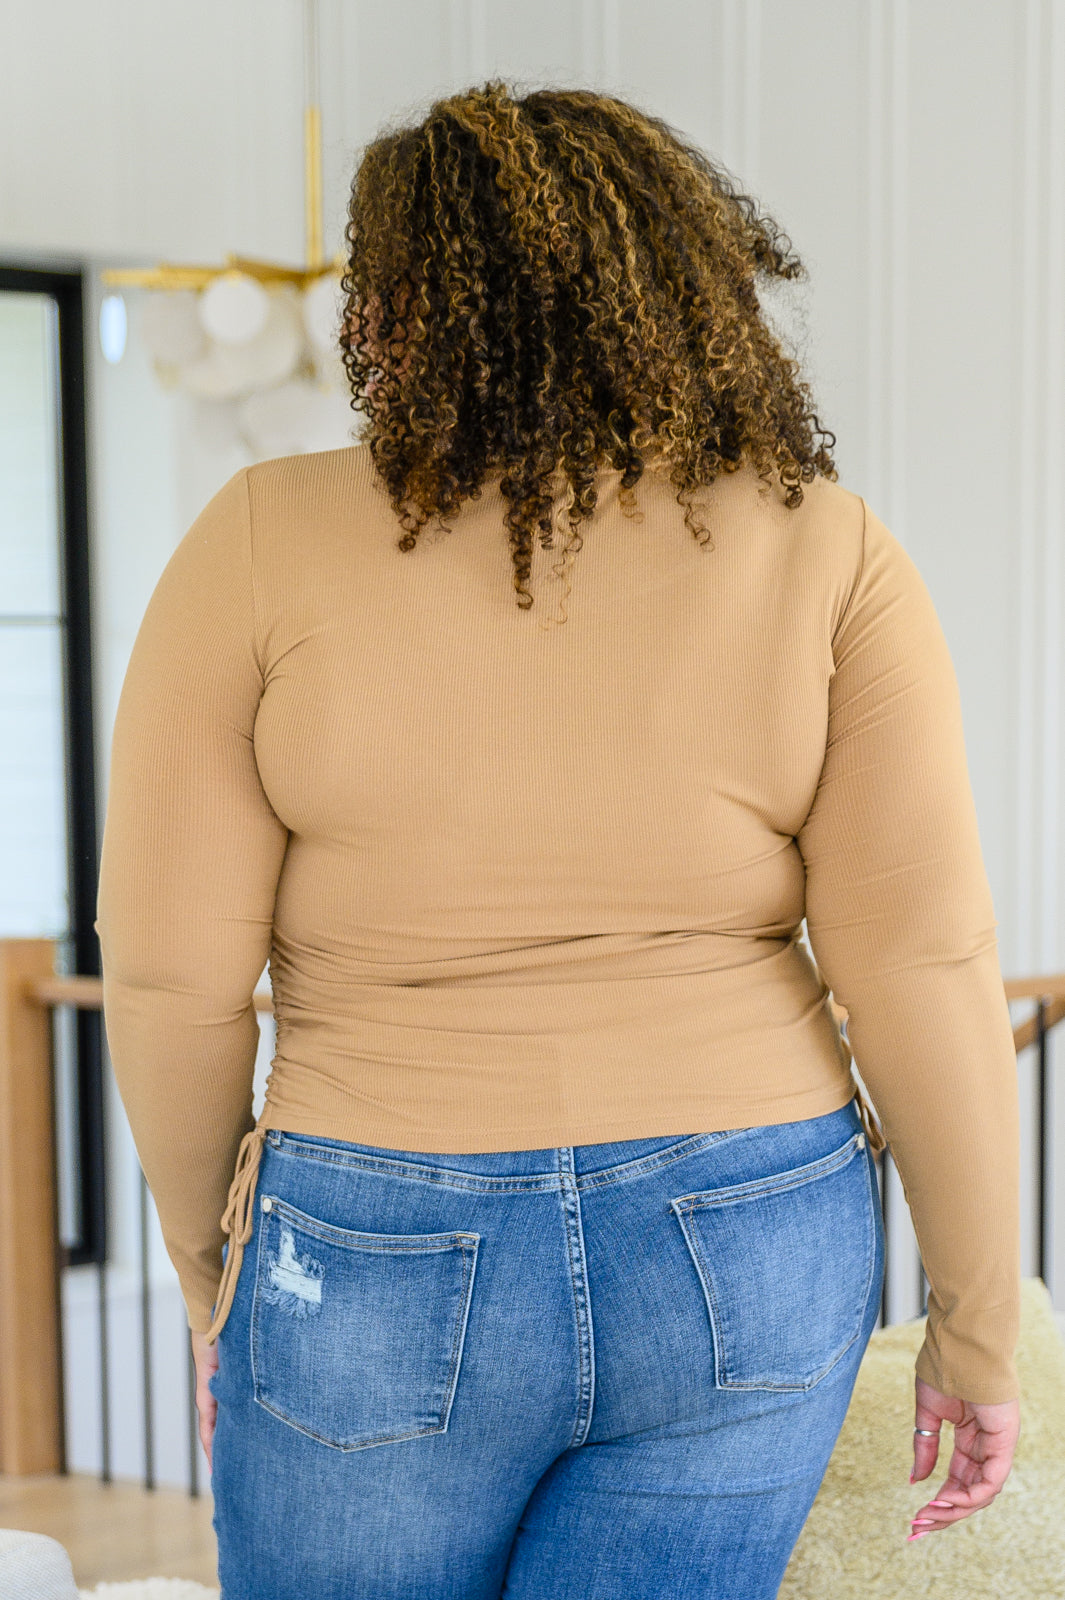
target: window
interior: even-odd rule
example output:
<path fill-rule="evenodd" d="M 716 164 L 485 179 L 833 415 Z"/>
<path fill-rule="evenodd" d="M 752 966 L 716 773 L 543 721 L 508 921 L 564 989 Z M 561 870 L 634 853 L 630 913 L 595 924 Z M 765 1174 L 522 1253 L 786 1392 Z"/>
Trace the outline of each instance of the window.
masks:
<path fill-rule="evenodd" d="M 92 976 L 100 973 L 99 946 L 93 927 L 98 870 L 93 741 L 82 273 L 0 266 L 0 893 L 0 937 L 56 939 L 58 970 Z M 99 1011 L 62 1009 L 56 1012 L 56 1098 L 59 1139 L 60 1231 L 70 1265 L 106 1260 L 101 1023 Z"/>

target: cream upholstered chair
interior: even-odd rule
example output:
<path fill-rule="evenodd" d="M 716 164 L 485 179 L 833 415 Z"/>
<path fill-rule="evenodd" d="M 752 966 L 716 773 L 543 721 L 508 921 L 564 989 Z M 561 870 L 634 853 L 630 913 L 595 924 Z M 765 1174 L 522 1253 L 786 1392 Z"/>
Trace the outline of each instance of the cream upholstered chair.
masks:
<path fill-rule="evenodd" d="M 91 1589 L 79 1589 L 76 1585 L 68 1552 L 57 1540 L 38 1533 L 0 1527 L 0 1600 L 98 1600 L 218 1600 L 219 1591 L 183 1579 L 152 1577 L 127 1582 L 103 1583 Z"/>
<path fill-rule="evenodd" d="M 129 1582 L 102 1583 L 94 1589 L 81 1591 L 82 1600 L 219 1600 L 219 1589 L 209 1588 L 189 1580 L 170 1578 L 148 1578 Z"/>
<path fill-rule="evenodd" d="M 57 1541 L 42 1534 L 0 1527 L 0 1595 L 5 1600 L 79 1600 L 70 1560 L 65 1548 Z"/>
<path fill-rule="evenodd" d="M 991 1506 L 954 1526 L 908 1544 L 909 1520 L 944 1482 L 953 1448 L 953 1428 L 945 1423 L 935 1472 L 920 1484 L 909 1485 L 914 1394 L 913 1363 L 924 1336 L 924 1317 L 874 1331 L 863 1359 L 848 1413 L 818 1494 L 785 1574 L 778 1600 L 906 1600 L 929 1593 L 937 1600 L 972 1600 L 975 1596 L 1006 1600 L 1065 1600 L 1065 1342 L 1046 1287 L 1039 1277 L 1022 1280 L 1021 1324 L 1016 1358 L 1021 1394 L 1021 1431 L 1010 1477 Z"/>

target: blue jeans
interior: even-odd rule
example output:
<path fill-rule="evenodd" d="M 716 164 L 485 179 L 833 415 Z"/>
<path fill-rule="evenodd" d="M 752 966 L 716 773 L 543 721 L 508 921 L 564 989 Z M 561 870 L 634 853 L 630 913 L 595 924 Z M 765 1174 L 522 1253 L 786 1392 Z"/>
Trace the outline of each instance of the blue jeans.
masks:
<path fill-rule="evenodd" d="M 212 1484 L 223 1600 L 772 1600 L 833 1452 L 878 1310 L 883 1276 L 883 1229 L 875 1167 L 854 1102 L 825 1116 L 772 1126 L 546 1149 L 466 1154 L 399 1151 L 271 1130 L 261 1155 L 253 1227 L 210 1387 L 218 1402 Z"/>

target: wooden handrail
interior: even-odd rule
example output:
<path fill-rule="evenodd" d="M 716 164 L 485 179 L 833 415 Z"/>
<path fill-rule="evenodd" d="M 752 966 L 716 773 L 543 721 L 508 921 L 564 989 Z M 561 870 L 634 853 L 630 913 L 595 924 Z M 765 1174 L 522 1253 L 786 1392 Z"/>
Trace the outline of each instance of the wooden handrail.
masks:
<path fill-rule="evenodd" d="M 102 1009 L 103 1001 L 101 978 L 51 975 L 29 986 L 28 998 L 44 1006 L 67 1005 L 82 1009 Z"/>
<path fill-rule="evenodd" d="M 1065 973 L 1039 977 L 1004 979 L 1004 988 L 1007 1001 L 1028 998 L 1065 1001 Z"/>
<path fill-rule="evenodd" d="M 92 977 L 51 975 L 30 985 L 27 996 L 42 1006 L 66 1005 L 88 1009 L 102 1009 L 102 979 Z M 1029 999 L 1046 1001 L 1045 1026 L 1048 1030 L 1065 1017 L 1065 973 L 1033 977 L 1026 977 L 1003 980 L 1007 1001 Z M 1017 1053 L 1035 1041 L 1037 1033 L 1036 1019 L 1032 1017 L 1014 1027 L 1014 1042 Z M 273 1013 L 273 1001 L 269 990 L 256 990 L 252 997 L 256 1012 Z M 846 1020 L 847 1010 L 833 1001 L 832 1008 L 838 1020 Z"/>
<path fill-rule="evenodd" d="M 93 977 L 52 975 L 29 986 L 29 997 L 42 1006 L 69 1005 L 77 1008 L 103 1010 L 102 979 Z M 256 990 L 252 996 L 257 1011 L 272 1012 L 273 1006 L 271 991 Z"/>

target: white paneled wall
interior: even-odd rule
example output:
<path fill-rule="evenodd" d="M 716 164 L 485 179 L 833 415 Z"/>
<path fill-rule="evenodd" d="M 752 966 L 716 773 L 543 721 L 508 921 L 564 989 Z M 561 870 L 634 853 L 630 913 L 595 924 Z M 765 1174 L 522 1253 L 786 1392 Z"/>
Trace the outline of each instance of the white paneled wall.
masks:
<path fill-rule="evenodd" d="M 809 284 L 772 299 L 803 363 L 845 484 L 863 495 L 914 557 L 932 592 L 959 675 L 972 779 L 1006 976 L 1065 967 L 1065 870 L 1060 843 L 1063 767 L 1062 667 L 1065 411 L 1065 7 L 1057 0 L 1004 0 L 960 12 L 953 0 L 808 0 L 545 1 L 530 7 L 490 0 L 323 0 L 319 7 L 326 255 L 342 248 L 347 192 L 361 146 L 390 121 L 421 113 L 435 96 L 501 76 L 520 88 L 582 83 L 632 99 L 722 160 L 782 225 L 812 274 Z M 88 326 L 96 323 L 102 266 L 221 261 L 227 252 L 303 262 L 302 7 L 298 0 L 188 0 L 170 8 L 121 0 L 45 0 L 5 12 L 0 108 L 0 260 L 86 264 L 92 274 Z M 93 342 L 89 358 L 98 715 L 102 791 L 111 721 L 131 642 L 157 574 L 197 510 L 245 459 L 178 397 L 162 393 L 135 344 L 118 367 L 107 367 Z M 915 1311 L 916 1257 L 896 1252 L 895 1317 Z M 1026 1180 L 1034 1191 L 1031 1060 L 1022 1059 Z M 1065 1308 L 1065 1173 L 1051 1283 Z M 136 1174 L 116 1100 L 116 1171 Z M 135 1234 L 120 1216 L 117 1236 L 129 1262 Z M 1057 1097 L 1055 1148 L 1062 1148 L 1065 1093 Z M 899 1233 L 906 1207 L 898 1189 L 891 1199 Z M 1034 1272 L 1033 1233 L 1026 1234 L 1024 1271 Z"/>

